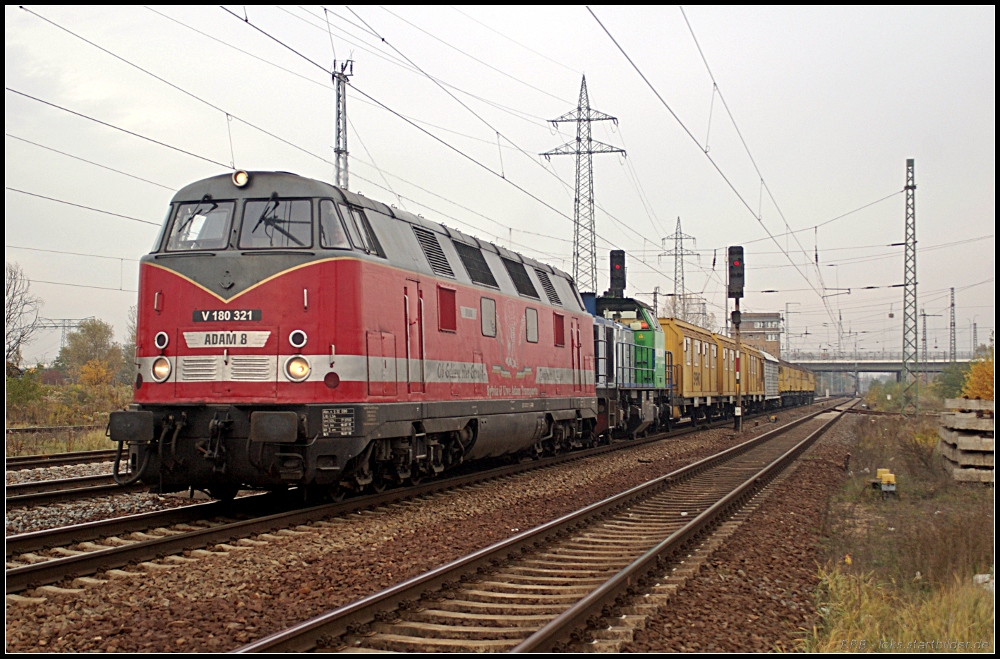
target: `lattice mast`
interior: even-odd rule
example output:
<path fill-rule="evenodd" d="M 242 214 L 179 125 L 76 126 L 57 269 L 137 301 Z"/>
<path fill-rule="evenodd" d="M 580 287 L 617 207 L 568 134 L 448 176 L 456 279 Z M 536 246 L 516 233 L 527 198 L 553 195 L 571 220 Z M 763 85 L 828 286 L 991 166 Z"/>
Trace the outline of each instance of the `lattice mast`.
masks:
<path fill-rule="evenodd" d="M 591 123 L 595 121 L 612 121 L 617 124 L 616 118 L 590 108 L 586 80 L 583 76 L 577 108 L 551 121 L 552 124 L 575 122 L 577 126 L 576 140 L 562 145 L 541 155 L 549 159 L 554 155 L 576 155 L 576 180 L 574 210 L 573 276 L 580 291 L 597 292 L 597 261 L 592 162 L 592 155 L 599 153 L 625 153 L 625 150 L 591 139 Z"/>
<path fill-rule="evenodd" d="M 348 187 L 347 111 L 346 106 L 346 89 L 349 79 L 353 74 L 353 60 L 347 60 L 340 63 L 334 62 L 332 77 L 334 82 L 336 97 L 335 132 L 335 144 L 334 148 L 335 158 L 335 185 L 346 191 Z"/>
<path fill-rule="evenodd" d="M 956 335 L 955 304 L 955 288 L 950 288 L 950 334 L 949 359 L 952 364 L 956 363 L 957 358 Z"/>
<path fill-rule="evenodd" d="M 687 321 L 687 297 L 685 293 L 684 268 L 684 256 L 698 256 L 697 252 L 684 248 L 684 241 L 689 240 L 696 246 L 696 237 L 687 234 L 683 234 L 680 217 L 678 217 L 674 234 L 662 239 L 661 246 L 665 248 L 669 241 L 673 240 L 673 249 L 662 252 L 659 256 L 672 256 L 674 260 L 674 289 L 672 307 L 672 317 Z"/>
<path fill-rule="evenodd" d="M 914 159 L 906 159 L 906 179 L 905 238 L 902 359 L 904 389 L 901 403 L 902 413 L 919 412 L 919 366 L 917 344 L 917 270 L 916 261 L 915 174 Z"/>
<path fill-rule="evenodd" d="M 928 351 L 928 344 L 927 317 L 940 317 L 942 314 L 927 314 L 925 310 L 921 310 L 920 314 L 922 322 L 921 337 L 920 335 L 921 345 L 921 356 L 922 362 L 926 364 L 929 360 Z"/>

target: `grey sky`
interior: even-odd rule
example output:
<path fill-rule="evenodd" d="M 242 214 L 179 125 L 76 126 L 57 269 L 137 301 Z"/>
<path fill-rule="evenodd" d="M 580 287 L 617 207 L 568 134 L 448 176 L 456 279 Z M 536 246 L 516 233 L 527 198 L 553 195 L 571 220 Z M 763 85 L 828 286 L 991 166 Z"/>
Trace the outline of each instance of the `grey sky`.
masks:
<path fill-rule="evenodd" d="M 574 162 L 565 156 L 547 163 L 537 155 L 572 138 L 571 126 L 555 131 L 545 121 L 574 108 L 584 71 L 593 107 L 617 117 L 620 125 L 594 124 L 594 138 L 628 150 L 628 158 L 595 156 L 595 181 L 602 282 L 611 245 L 628 250 L 630 292 L 673 291 L 671 258 L 659 260 L 660 242 L 680 217 L 702 256 L 687 262 L 687 290 L 703 293 L 721 322 L 726 245 L 746 244 L 748 291 L 745 308 L 768 312 L 792 304 L 795 345 L 813 348 L 836 341 L 813 263 L 816 236 L 811 227 L 902 189 L 906 157 L 916 159 L 920 302 L 929 314 L 947 314 L 948 287 L 957 287 L 958 347 L 968 349 L 973 318 L 984 342 L 995 323 L 995 8 L 687 8 L 687 14 L 710 67 L 784 219 L 770 200 L 725 113 L 678 7 L 594 7 L 594 11 L 699 142 L 690 139 L 584 8 L 353 8 L 395 49 L 379 43 L 345 7 L 329 7 L 336 57 L 356 60 L 349 102 L 352 189 L 571 270 Z M 334 93 L 325 73 L 219 8 L 28 8 L 219 107 L 214 109 L 16 7 L 5 8 L 6 86 L 213 160 L 247 169 L 276 169 L 331 181 Z M 7 92 L 5 98 L 5 186 L 159 223 L 173 190 L 222 168 Z M 156 227 L 7 191 L 5 257 L 24 266 L 49 318 L 104 317 L 122 333 L 135 295 L 137 259 L 155 239 Z M 901 346 L 901 289 L 856 290 L 902 282 L 902 249 L 885 247 L 904 238 L 902 194 L 818 229 L 820 269 L 827 288 L 852 288 L 852 294 L 827 298 L 863 349 Z M 251 8 L 249 20 L 328 69 L 334 56 L 322 8 Z M 557 213 L 358 94 L 369 95 L 556 208 Z M 28 358 L 52 359 L 58 350 L 58 334 L 47 333 L 27 350 Z M 928 317 L 929 345 L 947 349 L 948 318 Z M 161 188 L 21 141 L 26 139 L 160 184 Z M 753 210 L 746 208 L 701 151 L 708 135 L 709 153 Z M 404 61 L 400 53 L 444 84 L 479 118 Z M 754 216 L 759 206 L 764 225 L 777 237 L 789 226 L 802 232 L 772 242 Z M 321 157 L 315 157 L 249 127 L 247 121 Z M 17 249 L 30 248 L 109 256 L 111 260 Z M 249 52 L 258 60 L 189 28 Z M 789 251 L 804 279 L 781 250 Z"/>

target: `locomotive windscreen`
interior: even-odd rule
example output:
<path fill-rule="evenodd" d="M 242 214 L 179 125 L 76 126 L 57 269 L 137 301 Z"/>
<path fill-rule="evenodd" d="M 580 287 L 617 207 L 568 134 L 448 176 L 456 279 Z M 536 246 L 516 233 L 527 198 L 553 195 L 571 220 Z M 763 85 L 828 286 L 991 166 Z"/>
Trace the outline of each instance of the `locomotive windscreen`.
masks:
<path fill-rule="evenodd" d="M 205 202 L 179 204 L 167 245 L 167 251 L 178 251 L 216 249 L 223 249 L 228 245 L 229 231 L 235 206 L 235 202 Z"/>

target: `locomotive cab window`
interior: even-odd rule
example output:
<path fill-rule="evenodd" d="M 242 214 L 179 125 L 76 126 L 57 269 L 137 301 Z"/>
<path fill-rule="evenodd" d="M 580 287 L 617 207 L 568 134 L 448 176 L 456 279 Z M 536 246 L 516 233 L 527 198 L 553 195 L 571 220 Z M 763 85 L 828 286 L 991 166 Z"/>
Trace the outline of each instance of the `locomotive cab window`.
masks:
<path fill-rule="evenodd" d="M 538 343 L 538 313 L 536 309 L 528 307 L 525 312 L 526 324 L 526 341 L 533 343 Z"/>
<path fill-rule="evenodd" d="M 320 220 L 319 229 L 321 246 L 325 248 L 342 249 L 351 249 L 351 244 L 337 211 L 335 203 L 328 199 L 321 199 L 319 203 Z"/>
<path fill-rule="evenodd" d="M 488 337 L 496 337 L 497 333 L 496 310 L 496 303 L 493 299 L 485 297 L 481 299 L 481 319 L 482 335 Z"/>
<path fill-rule="evenodd" d="M 167 244 L 167 251 L 178 251 L 224 249 L 228 246 L 230 229 L 235 208 L 235 202 L 215 202 L 208 200 L 200 202 L 179 204 Z"/>
<path fill-rule="evenodd" d="M 275 196 L 267 200 L 249 200 L 244 204 L 243 221 L 239 243 L 241 249 L 303 248 L 312 246 L 312 226 L 311 201 L 304 199 L 282 199 Z"/>

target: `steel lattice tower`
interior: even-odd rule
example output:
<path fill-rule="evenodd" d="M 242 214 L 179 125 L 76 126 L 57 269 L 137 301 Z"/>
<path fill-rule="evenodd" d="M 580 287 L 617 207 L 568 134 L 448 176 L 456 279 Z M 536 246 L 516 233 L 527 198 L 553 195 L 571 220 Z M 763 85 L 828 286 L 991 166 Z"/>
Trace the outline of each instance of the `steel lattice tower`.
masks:
<path fill-rule="evenodd" d="M 684 268 L 684 256 L 698 256 L 697 252 L 684 249 L 684 240 L 691 240 L 696 246 L 696 237 L 682 233 L 681 220 L 678 216 L 675 233 L 662 239 L 661 245 L 665 248 L 668 241 L 673 240 L 674 248 L 660 254 L 660 256 L 672 256 L 674 260 L 674 289 L 672 307 L 672 313 L 674 318 L 688 321 L 687 312 L 687 299 L 685 293 Z"/>
<path fill-rule="evenodd" d="M 548 159 L 554 155 L 576 155 L 576 181 L 574 207 L 574 231 L 573 276 L 580 292 L 597 292 L 597 262 L 592 161 L 592 155 L 596 153 L 619 153 L 626 154 L 624 150 L 593 140 L 591 134 L 591 122 L 609 120 L 618 123 L 616 118 L 590 108 L 586 80 L 584 75 L 577 108 L 551 121 L 553 124 L 575 122 L 577 126 L 576 140 L 562 145 L 543 154 Z"/>
<path fill-rule="evenodd" d="M 353 74 L 353 60 L 348 60 L 341 63 L 338 71 L 336 62 L 334 63 L 333 80 L 336 92 L 335 145 L 334 149 L 335 155 L 335 185 L 344 190 L 348 190 L 348 163 L 347 130 L 346 89 L 349 77 Z"/>
<path fill-rule="evenodd" d="M 956 340 L 955 302 L 955 290 L 952 286 L 950 290 L 950 343 L 949 360 L 953 365 L 956 361 L 957 357 Z"/>
<path fill-rule="evenodd" d="M 902 362 L 904 381 L 904 387 L 901 405 L 903 415 L 910 411 L 919 412 L 919 389 L 919 367 L 917 347 L 917 272 L 916 259 L 915 176 L 914 159 L 906 159 L 906 187 L 904 281 Z"/>

